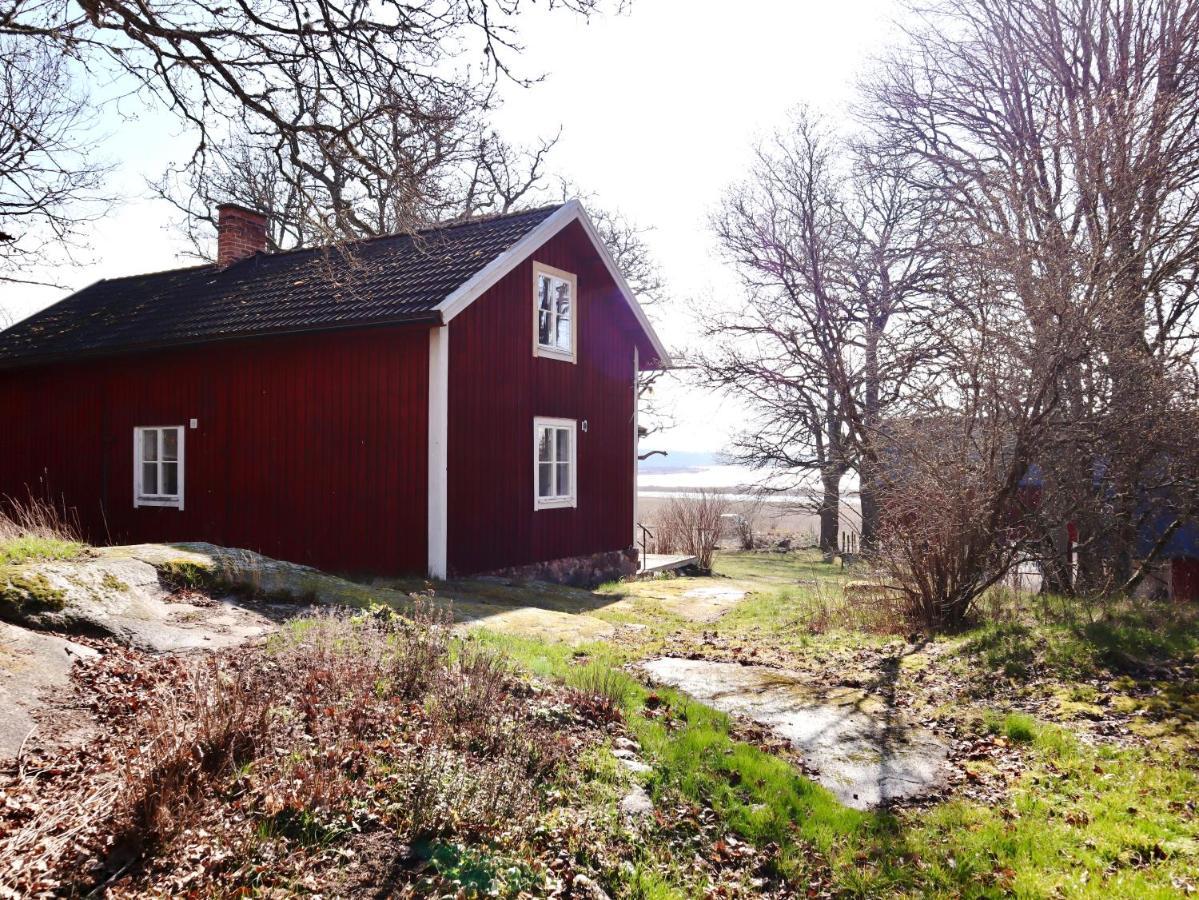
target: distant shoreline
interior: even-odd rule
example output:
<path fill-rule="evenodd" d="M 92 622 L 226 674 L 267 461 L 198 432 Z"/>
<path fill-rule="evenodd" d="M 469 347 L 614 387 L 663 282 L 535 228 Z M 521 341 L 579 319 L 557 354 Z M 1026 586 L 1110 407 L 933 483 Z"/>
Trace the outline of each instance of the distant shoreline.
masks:
<path fill-rule="evenodd" d="M 813 502 L 819 498 L 816 489 L 792 489 L 777 491 L 760 490 L 751 485 L 708 487 L 692 486 L 680 487 L 646 484 L 638 486 L 638 496 L 663 498 L 676 497 L 691 497 L 696 498 L 704 494 L 715 494 L 727 496 L 731 499 L 746 500 L 760 499 L 764 502 Z M 846 490 L 841 492 L 841 501 L 858 500 L 858 490 Z"/>

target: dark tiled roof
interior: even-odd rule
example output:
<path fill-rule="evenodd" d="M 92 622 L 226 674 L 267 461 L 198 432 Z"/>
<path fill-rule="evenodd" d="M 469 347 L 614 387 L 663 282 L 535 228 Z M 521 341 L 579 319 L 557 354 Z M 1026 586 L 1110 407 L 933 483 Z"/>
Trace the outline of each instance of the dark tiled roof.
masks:
<path fill-rule="evenodd" d="M 442 226 L 417 233 L 360 241 L 343 248 L 323 248 L 253 256 L 223 269 L 206 265 L 97 282 L 0 333 L 0 366 L 266 334 L 321 330 L 431 318 L 438 303 L 559 208 L 555 206 L 509 215 Z"/>

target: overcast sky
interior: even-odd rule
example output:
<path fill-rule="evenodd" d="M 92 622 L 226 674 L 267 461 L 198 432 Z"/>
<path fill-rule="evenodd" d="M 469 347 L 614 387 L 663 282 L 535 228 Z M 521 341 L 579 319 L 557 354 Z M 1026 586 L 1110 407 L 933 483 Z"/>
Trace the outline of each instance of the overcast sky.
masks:
<path fill-rule="evenodd" d="M 563 129 L 553 160 L 554 171 L 589 189 L 605 205 L 654 230 L 648 237 L 670 287 L 673 305 L 655 312 L 660 334 L 671 347 L 694 342 L 692 309 L 697 302 L 728 302 L 737 286 L 716 260 L 706 221 L 726 186 L 741 175 L 754 140 L 782 123 L 789 107 L 805 101 L 836 117 L 845 113 L 856 76 L 893 35 L 894 0 L 740 0 L 720 3 L 694 0 L 634 0 L 628 13 L 583 19 L 561 12 L 534 10 L 519 20 L 525 52 L 517 67 L 527 74 L 545 74 L 544 80 L 528 89 L 509 88 L 495 122 L 507 139 L 525 143 Z M 173 211 L 163 202 L 146 199 L 145 178 L 158 176 L 170 162 L 183 159 L 191 145 L 172 119 L 128 102 L 96 124 L 97 154 L 113 161 L 112 188 L 127 199 L 91 231 L 86 256 L 92 263 L 56 274 L 72 291 L 100 279 L 185 265 L 183 244 L 171 230 Z M 679 384 L 662 391 L 676 411 L 677 428 L 654 439 L 657 448 L 681 451 L 719 452 L 741 419 L 739 410 Z M 3 285 L 0 303 L 19 319 L 63 297 L 62 289 Z"/>

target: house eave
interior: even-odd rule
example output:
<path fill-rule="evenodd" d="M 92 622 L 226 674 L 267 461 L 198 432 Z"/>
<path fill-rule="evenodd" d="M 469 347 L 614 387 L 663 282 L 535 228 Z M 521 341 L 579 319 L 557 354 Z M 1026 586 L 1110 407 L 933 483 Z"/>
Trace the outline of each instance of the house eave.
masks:
<path fill-rule="evenodd" d="M 446 323 L 438 309 L 401 318 L 392 318 L 293 328 L 274 328 L 242 333 L 207 336 L 201 338 L 151 342 L 140 344 L 65 353 L 0 358 L 0 371 L 6 371 L 38 367 L 57 363 L 117 358 L 176 349 L 183 349 L 244 341 L 327 333 L 338 333 L 353 330 L 411 326 L 439 326 Z"/>
<path fill-rule="evenodd" d="M 435 307 L 447 323 L 464 310 L 542 245 L 568 225 L 578 220 L 613 279 L 653 352 L 645 362 L 645 368 L 669 368 L 671 364 L 668 352 L 647 318 L 644 311 L 580 202 L 573 198 L 462 284 Z"/>

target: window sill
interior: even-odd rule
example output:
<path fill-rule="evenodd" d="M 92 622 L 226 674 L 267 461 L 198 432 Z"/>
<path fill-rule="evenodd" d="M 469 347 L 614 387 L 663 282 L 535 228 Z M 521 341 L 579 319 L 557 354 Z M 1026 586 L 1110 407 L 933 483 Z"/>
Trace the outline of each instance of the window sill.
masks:
<path fill-rule="evenodd" d="M 562 350 L 541 345 L 537 345 L 535 352 L 536 356 L 560 361 L 574 363 L 577 361 L 575 353 Z"/>
<path fill-rule="evenodd" d="M 134 501 L 134 508 L 145 507 L 161 507 L 183 509 L 183 504 L 181 500 L 177 498 L 139 498 Z"/>
<path fill-rule="evenodd" d="M 535 510 L 550 509 L 573 508 L 577 507 L 577 502 L 575 498 L 538 499 L 535 502 Z"/>

